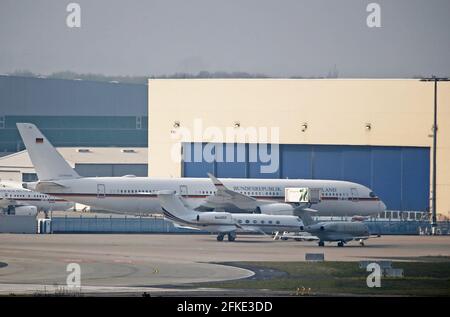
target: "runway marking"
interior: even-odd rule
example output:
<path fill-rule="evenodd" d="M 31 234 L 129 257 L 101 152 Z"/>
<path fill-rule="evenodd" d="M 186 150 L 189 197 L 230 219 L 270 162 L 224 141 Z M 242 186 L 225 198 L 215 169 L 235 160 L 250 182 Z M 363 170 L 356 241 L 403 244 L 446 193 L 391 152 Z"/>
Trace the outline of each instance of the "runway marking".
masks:
<path fill-rule="evenodd" d="M 122 263 L 129 264 L 133 264 L 135 263 L 131 260 L 124 260 L 116 259 L 112 261 L 115 263 Z"/>
<path fill-rule="evenodd" d="M 77 263 L 81 263 L 85 261 L 81 259 L 74 259 L 66 258 L 61 260 L 64 262 L 68 262 L 72 263 L 73 262 Z"/>

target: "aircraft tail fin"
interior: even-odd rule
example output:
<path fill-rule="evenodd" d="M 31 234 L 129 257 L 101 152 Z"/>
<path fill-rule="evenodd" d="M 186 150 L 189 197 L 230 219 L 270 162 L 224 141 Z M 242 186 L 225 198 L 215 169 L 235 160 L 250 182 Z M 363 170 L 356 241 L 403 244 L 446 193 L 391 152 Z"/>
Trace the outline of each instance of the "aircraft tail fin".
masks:
<path fill-rule="evenodd" d="M 168 190 L 158 191 L 158 198 L 160 202 L 165 217 L 170 220 L 176 223 L 181 224 L 190 224 L 196 219 L 197 213 L 187 208 L 180 197 L 176 195 L 175 191 Z"/>
<path fill-rule="evenodd" d="M 39 180 L 53 180 L 79 178 L 80 177 L 61 155 L 34 124 L 26 123 L 17 123 L 17 127 L 33 164 L 37 173 Z"/>
<path fill-rule="evenodd" d="M 316 223 L 316 221 L 314 221 L 311 215 L 312 213 L 316 213 L 317 211 L 313 209 L 307 208 L 303 208 L 294 211 L 294 215 L 298 216 L 302 220 L 303 224 L 307 226 Z"/>

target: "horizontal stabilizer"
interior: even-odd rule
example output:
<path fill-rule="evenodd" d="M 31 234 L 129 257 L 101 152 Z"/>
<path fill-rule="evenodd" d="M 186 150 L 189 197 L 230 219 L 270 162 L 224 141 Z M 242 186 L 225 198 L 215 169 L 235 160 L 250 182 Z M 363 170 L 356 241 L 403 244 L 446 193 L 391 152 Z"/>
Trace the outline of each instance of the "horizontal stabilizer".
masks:
<path fill-rule="evenodd" d="M 27 188 L 36 191 L 45 193 L 46 192 L 57 192 L 60 190 L 68 187 L 63 185 L 56 182 L 48 181 L 40 181 L 36 183 L 35 184 L 34 188 Z"/>

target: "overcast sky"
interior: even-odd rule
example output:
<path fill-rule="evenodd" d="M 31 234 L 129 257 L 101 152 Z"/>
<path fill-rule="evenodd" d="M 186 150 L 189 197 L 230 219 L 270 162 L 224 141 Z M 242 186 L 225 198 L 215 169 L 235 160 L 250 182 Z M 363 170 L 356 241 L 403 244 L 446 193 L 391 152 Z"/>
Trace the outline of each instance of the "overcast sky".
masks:
<path fill-rule="evenodd" d="M 51 0 L 0 0 L 0 74 L 24 69 L 43 74 L 66 70 L 84 73 L 100 73 L 108 75 L 159 75 L 180 72 L 216 71 L 260 73 L 276 77 L 305 76 L 325 76 L 336 67 L 340 77 L 408 77 L 433 74 L 450 76 L 450 0 L 391 0 L 387 1 L 341 0 L 136 0 L 125 1 L 97 0 L 62 1 Z M 66 27 L 66 5 L 75 1 L 81 5 L 81 28 Z M 381 28 L 368 28 L 366 6 L 373 1 L 381 5 Z"/>

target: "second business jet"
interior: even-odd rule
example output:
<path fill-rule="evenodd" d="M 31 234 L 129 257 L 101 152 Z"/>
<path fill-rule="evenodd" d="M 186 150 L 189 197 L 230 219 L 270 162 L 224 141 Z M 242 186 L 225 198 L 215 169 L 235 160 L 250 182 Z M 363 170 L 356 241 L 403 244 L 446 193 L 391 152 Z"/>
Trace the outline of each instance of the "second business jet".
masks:
<path fill-rule="evenodd" d="M 223 241 L 226 234 L 228 241 L 235 241 L 237 232 L 258 233 L 270 234 L 273 232 L 284 231 L 297 232 L 303 230 L 303 223 L 299 217 L 291 215 L 273 215 L 249 213 L 208 212 L 200 212 L 192 210 L 186 207 L 182 198 L 176 195 L 174 191 L 159 191 L 158 196 L 164 213 L 164 217 L 178 225 L 185 227 L 191 227 L 196 229 L 203 230 L 213 233 L 217 233 L 217 241 Z"/>

